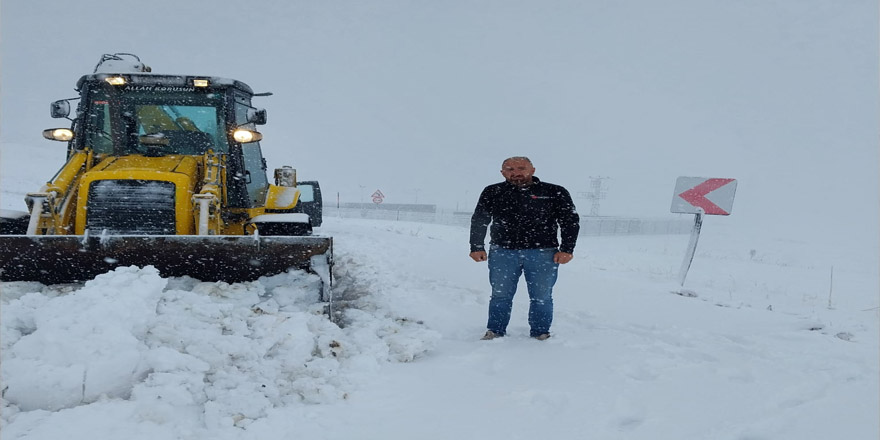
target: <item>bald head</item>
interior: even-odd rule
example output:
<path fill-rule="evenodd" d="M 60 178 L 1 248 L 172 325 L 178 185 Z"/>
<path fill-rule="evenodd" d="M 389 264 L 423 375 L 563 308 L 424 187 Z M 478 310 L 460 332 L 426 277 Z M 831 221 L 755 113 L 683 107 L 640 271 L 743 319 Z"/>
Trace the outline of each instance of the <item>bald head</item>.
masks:
<path fill-rule="evenodd" d="M 531 161 L 528 157 L 522 156 L 516 156 L 505 159 L 502 163 L 502 169 L 508 161 L 524 161 L 528 163 L 529 165 L 533 165 Z"/>

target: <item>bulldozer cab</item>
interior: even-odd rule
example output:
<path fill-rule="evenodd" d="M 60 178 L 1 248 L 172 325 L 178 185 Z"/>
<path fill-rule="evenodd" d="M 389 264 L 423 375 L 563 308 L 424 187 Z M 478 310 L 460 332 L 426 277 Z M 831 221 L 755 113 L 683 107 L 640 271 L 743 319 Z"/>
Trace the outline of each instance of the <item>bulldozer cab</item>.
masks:
<path fill-rule="evenodd" d="M 251 100 L 254 95 L 249 86 L 239 81 L 210 77 L 195 77 L 138 73 L 116 75 L 96 74 L 82 77 L 78 83 L 81 99 L 77 113 L 83 116 L 74 123 L 75 136 L 70 142 L 69 154 L 88 149 L 98 156 L 138 156 L 155 157 L 178 156 L 199 156 L 209 153 L 223 155 L 228 178 L 227 199 L 228 207 L 253 208 L 265 205 L 269 182 L 266 173 L 267 167 L 259 143 L 261 136 L 256 130 L 256 125 L 266 123 L 265 111 L 252 107 Z M 241 130 L 258 136 L 240 140 L 233 134 Z"/>
<path fill-rule="evenodd" d="M 195 89 L 174 91 L 158 90 L 157 86 L 123 87 L 105 87 L 99 83 L 93 83 L 84 92 L 81 112 L 85 115 L 83 134 L 79 149 L 90 148 L 97 154 L 120 156 L 138 154 L 154 157 L 172 155 L 200 155 L 210 150 L 219 153 L 229 153 L 224 93 L 197 93 Z"/>

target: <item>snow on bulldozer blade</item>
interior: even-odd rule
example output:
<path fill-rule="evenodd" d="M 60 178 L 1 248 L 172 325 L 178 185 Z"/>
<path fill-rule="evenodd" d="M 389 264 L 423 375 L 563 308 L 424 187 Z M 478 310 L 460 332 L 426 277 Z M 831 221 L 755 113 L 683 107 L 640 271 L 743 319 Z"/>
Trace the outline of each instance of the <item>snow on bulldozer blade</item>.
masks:
<path fill-rule="evenodd" d="M 21 211 L 0 209 L 0 234 L 4 235 L 11 234 L 24 234 L 27 229 L 29 218 L 29 213 Z"/>
<path fill-rule="evenodd" d="M 36 281 L 47 284 L 82 282 L 121 266 L 153 266 L 165 277 L 188 276 L 204 281 L 222 281 L 230 283 L 256 280 L 260 277 L 282 273 L 292 268 L 316 271 L 324 283 L 329 285 L 329 271 L 332 253 L 332 238 L 319 236 L 146 236 L 41 236 L 8 235 L 0 237 L 0 281 Z"/>

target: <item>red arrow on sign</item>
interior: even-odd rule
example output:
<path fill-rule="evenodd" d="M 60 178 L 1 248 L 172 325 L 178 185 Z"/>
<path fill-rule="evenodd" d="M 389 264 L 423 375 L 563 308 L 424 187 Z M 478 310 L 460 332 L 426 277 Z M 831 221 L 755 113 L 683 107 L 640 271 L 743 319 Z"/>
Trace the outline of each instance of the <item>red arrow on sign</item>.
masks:
<path fill-rule="evenodd" d="M 735 180 L 726 178 L 712 178 L 678 195 L 692 205 L 703 209 L 705 214 L 724 215 L 729 215 L 729 213 L 721 208 L 710 200 L 705 197 L 708 194 Z"/>

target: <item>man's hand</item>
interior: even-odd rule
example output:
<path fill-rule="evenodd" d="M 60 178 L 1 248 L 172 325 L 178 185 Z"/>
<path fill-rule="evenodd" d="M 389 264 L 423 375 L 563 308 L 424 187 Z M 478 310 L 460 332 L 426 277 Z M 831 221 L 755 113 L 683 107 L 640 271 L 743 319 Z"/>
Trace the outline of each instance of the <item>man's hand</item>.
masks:
<path fill-rule="evenodd" d="M 487 259 L 487 253 L 484 251 L 474 251 L 476 252 L 472 252 L 468 255 L 476 262 L 480 262 L 488 260 Z"/>
<path fill-rule="evenodd" d="M 554 256 L 554 262 L 558 264 L 565 264 L 572 260 L 574 256 L 570 253 L 562 252 L 557 252 Z"/>

